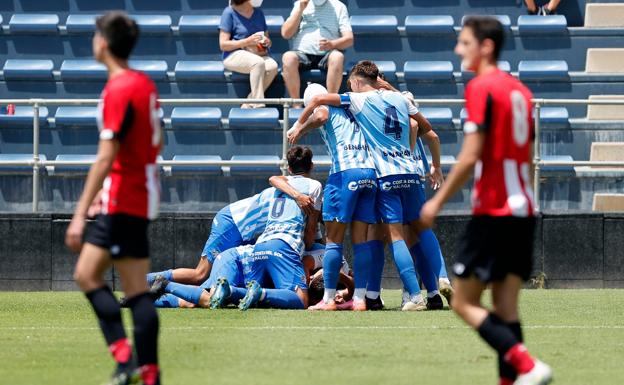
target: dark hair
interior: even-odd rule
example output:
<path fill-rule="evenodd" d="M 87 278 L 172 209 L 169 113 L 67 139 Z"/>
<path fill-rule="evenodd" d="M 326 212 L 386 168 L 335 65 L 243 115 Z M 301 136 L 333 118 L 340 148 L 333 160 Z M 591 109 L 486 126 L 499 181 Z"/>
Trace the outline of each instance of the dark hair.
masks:
<path fill-rule="evenodd" d="M 324 288 L 325 290 L 324 281 L 321 273 L 317 278 L 311 280 L 308 290 L 308 298 L 310 304 L 316 304 L 322 300 L 324 295 Z"/>
<path fill-rule="evenodd" d="M 496 18 L 484 16 L 469 16 L 464 22 L 464 26 L 471 29 L 476 39 L 481 43 L 488 39 L 492 40 L 494 44 L 494 50 L 493 52 L 494 60 L 498 60 L 504 41 L 504 32 L 502 24 Z"/>
<path fill-rule="evenodd" d="M 349 78 L 355 76 L 361 78 L 367 82 L 371 85 L 375 84 L 379 75 L 379 69 L 375 63 L 371 61 L 366 60 L 359 62 L 353 66 L 349 74 Z"/>
<path fill-rule="evenodd" d="M 288 165 L 292 173 L 296 175 L 301 174 L 305 174 L 310 172 L 312 168 L 312 163 L 313 153 L 309 147 L 295 146 L 288 151 L 287 156 Z"/>
<path fill-rule="evenodd" d="M 116 57 L 122 59 L 127 59 L 137 42 L 139 35 L 139 28 L 135 21 L 122 11 L 111 11 L 101 16 L 96 19 L 96 29 L 104 38 L 107 41 L 110 52 Z"/>
<path fill-rule="evenodd" d="M 250 0 L 233 0 L 231 1 L 232 5 L 240 5 Z"/>

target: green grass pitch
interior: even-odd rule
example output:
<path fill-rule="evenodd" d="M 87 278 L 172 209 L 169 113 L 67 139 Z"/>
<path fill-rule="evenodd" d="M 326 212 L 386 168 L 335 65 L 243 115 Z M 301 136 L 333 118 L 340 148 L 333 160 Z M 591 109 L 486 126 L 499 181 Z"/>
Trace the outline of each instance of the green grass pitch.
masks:
<path fill-rule="evenodd" d="M 234 309 L 217 310 L 161 310 L 160 353 L 164 384 L 273 385 L 486 384 L 497 384 L 495 354 L 450 311 L 407 313 L 396 311 L 400 294 L 395 291 L 385 291 L 384 295 L 389 311 L 354 313 L 350 312 L 316 313 L 303 311 L 252 310 L 244 313 Z M 1 292 L 0 297 L 0 383 L 13 385 L 30 384 L 105 384 L 113 367 L 94 317 L 81 293 L 23 293 Z M 624 379 L 624 290 L 527 290 L 522 293 L 522 312 L 527 346 L 538 357 L 552 365 L 555 371 L 555 383 L 564 385 L 613 384 Z M 129 312 L 124 310 L 124 319 L 130 323 Z"/>

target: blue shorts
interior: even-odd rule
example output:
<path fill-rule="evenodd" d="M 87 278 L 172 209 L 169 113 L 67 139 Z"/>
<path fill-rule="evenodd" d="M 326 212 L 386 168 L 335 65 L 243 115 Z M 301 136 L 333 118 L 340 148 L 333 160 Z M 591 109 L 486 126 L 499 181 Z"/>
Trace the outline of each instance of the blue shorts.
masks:
<path fill-rule="evenodd" d="M 244 268 L 245 283 L 253 280 L 257 281 L 262 287 L 269 287 L 272 280 L 274 288 L 279 289 L 294 290 L 298 288 L 306 290 L 307 286 L 303 265 L 301 261 L 301 256 L 282 240 L 274 239 L 255 245 L 251 263 Z"/>
<path fill-rule="evenodd" d="M 229 208 L 225 207 L 218 212 L 214 218 L 211 227 L 210 235 L 205 245 L 201 255 L 202 257 L 206 257 L 210 263 L 214 263 L 216 256 L 225 251 L 243 244 L 243 239 L 239 231 L 232 218 Z"/>
<path fill-rule="evenodd" d="M 229 284 L 238 287 L 244 287 L 243 265 L 239 259 L 239 254 L 235 248 L 231 248 L 219 254 L 214 260 L 210 276 L 200 287 L 208 289 L 216 285 L 217 279 L 221 277 L 225 277 L 228 280 Z"/>
<path fill-rule="evenodd" d="M 378 179 L 377 208 L 378 219 L 383 223 L 393 224 L 398 223 L 407 224 L 419 218 L 421 209 L 424 204 L 426 199 L 419 176 L 414 174 L 404 174 L 402 175 L 391 175 Z"/>
<path fill-rule="evenodd" d="M 375 213 L 375 198 L 377 189 L 376 174 L 375 169 L 351 169 L 336 173 L 329 176 L 324 190 L 323 213 L 323 220 L 327 222 L 336 221 L 342 223 L 350 223 L 354 221 L 359 221 L 367 223 L 376 223 L 377 219 Z"/>

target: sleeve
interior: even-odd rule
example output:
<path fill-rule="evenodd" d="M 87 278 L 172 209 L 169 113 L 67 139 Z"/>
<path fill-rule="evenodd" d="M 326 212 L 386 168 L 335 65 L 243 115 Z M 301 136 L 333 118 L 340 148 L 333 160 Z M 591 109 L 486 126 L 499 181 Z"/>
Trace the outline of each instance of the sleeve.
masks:
<path fill-rule="evenodd" d="M 467 134 L 479 131 L 487 132 L 490 127 L 492 108 L 492 98 L 487 88 L 482 86 L 476 87 L 472 84 L 469 84 L 465 93 L 467 117 L 464 127 L 464 132 Z"/>
<path fill-rule="evenodd" d="M 317 181 L 313 181 L 315 182 L 312 188 L 312 190 L 310 196 L 312 198 L 314 202 L 314 206 L 315 210 L 321 211 L 322 207 L 322 193 L 323 189 L 321 183 Z"/>
<path fill-rule="evenodd" d="M 339 31 L 342 33 L 349 32 L 353 31 L 350 23 L 348 11 L 346 6 L 342 5 L 338 11 L 338 13 Z"/>
<path fill-rule="evenodd" d="M 364 93 L 354 93 L 350 92 L 352 93 L 340 94 L 341 104 L 344 107 L 348 107 L 351 112 L 355 115 L 359 114 L 361 112 L 367 97 Z"/>
<path fill-rule="evenodd" d="M 414 99 L 414 97 L 412 93 L 408 91 L 405 91 L 401 93 L 407 102 L 408 110 L 408 112 L 410 116 L 415 115 L 419 113 L 419 105 Z"/>
<path fill-rule="evenodd" d="M 134 117 L 134 112 L 128 92 L 113 92 L 115 93 L 106 92 L 103 98 L 102 105 L 102 125 L 99 137 L 102 140 L 108 140 L 117 139 L 122 142 L 133 123 Z"/>
<path fill-rule="evenodd" d="M 232 34 L 233 26 L 232 14 L 230 10 L 230 7 L 226 7 L 222 13 L 219 28 L 221 31 L 226 32 Z"/>

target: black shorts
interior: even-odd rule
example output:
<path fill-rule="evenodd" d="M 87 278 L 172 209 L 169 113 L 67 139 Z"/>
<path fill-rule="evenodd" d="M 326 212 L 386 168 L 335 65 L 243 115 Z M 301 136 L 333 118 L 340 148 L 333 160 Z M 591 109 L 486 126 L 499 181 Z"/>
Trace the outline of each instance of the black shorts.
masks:
<path fill-rule="evenodd" d="M 318 69 L 323 71 L 327 71 L 328 67 L 328 62 L 329 56 L 331 52 L 328 52 L 324 55 L 317 55 L 307 54 L 303 52 L 299 51 L 295 51 L 296 54 L 299 60 L 299 69 L 304 71 L 314 69 Z"/>
<path fill-rule="evenodd" d="M 147 219 L 125 214 L 115 214 L 111 215 L 100 215 L 96 216 L 95 221 L 91 223 L 86 233 L 85 242 L 109 250 L 111 254 L 112 259 L 119 259 L 128 257 L 132 258 L 141 259 L 149 257 L 149 249 L 147 232 L 149 220 Z"/>
<path fill-rule="evenodd" d="M 535 222 L 535 217 L 524 218 L 512 217 L 473 216 L 469 222 L 459 244 L 459 254 L 453 267 L 453 271 L 457 277 L 467 278 L 473 276 L 485 283 L 504 280 L 509 273 L 519 276 L 525 281 L 529 279 L 532 271 Z"/>

